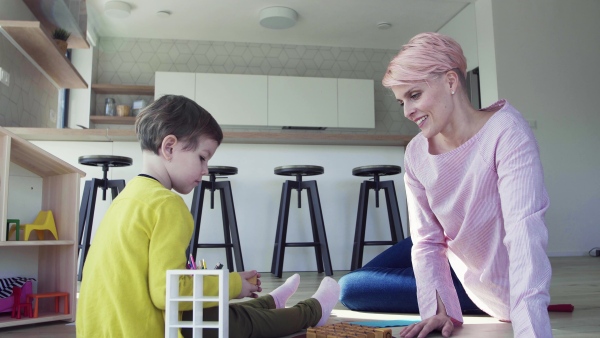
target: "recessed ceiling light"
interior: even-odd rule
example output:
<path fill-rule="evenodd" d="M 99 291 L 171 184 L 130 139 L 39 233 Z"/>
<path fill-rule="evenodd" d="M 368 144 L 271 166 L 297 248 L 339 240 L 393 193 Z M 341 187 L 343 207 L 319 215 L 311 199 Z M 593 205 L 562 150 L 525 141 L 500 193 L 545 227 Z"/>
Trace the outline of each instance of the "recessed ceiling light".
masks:
<path fill-rule="evenodd" d="M 382 30 L 388 29 L 392 27 L 392 24 L 388 22 L 381 22 L 377 24 L 377 27 Z"/>
<path fill-rule="evenodd" d="M 107 16 L 120 19 L 128 17 L 130 15 L 131 7 L 128 3 L 120 1 L 109 1 L 105 3 L 104 10 L 104 14 Z"/>
<path fill-rule="evenodd" d="M 159 11 L 156 13 L 157 17 L 161 18 L 165 18 L 171 15 L 171 12 L 169 11 Z"/>
<path fill-rule="evenodd" d="M 296 11 L 290 8 L 284 7 L 280 7 L 276 6 L 274 7 L 269 7 L 265 8 L 260 11 L 260 24 L 264 27 L 272 29 L 284 29 L 289 28 L 295 25 L 298 15 Z"/>

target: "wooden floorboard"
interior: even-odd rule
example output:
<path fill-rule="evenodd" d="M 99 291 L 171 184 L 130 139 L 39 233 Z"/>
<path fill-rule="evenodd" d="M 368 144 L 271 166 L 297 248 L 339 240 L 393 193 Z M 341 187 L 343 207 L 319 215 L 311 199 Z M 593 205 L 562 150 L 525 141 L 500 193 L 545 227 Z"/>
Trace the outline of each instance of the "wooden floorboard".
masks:
<path fill-rule="evenodd" d="M 562 257 L 550 259 L 553 267 L 553 275 L 550 292 L 552 299 L 551 304 L 567 303 L 575 305 L 574 313 L 550 313 L 554 337 L 559 338 L 600 337 L 600 258 L 590 257 Z M 466 316 L 464 326 L 455 330 L 453 337 L 477 337 L 496 338 L 513 337 L 511 325 L 506 323 L 501 323 L 494 319 L 487 316 Z M 27 338 L 31 337 L 40 338 L 52 337 L 75 338 L 75 327 L 72 323 L 56 322 L 54 323 L 0 329 L 0 336 L 4 338 Z M 344 306 L 338 303 L 329 321 L 333 322 L 357 320 L 412 319 L 417 317 L 413 314 L 389 314 L 356 312 L 347 310 Z M 325 275 L 314 272 L 300 272 L 301 278 L 301 284 L 297 292 L 288 302 L 288 306 L 310 297 L 316 290 L 320 282 Z M 282 279 L 275 278 L 268 272 L 262 274 L 261 281 L 265 294 L 278 286 L 294 272 L 284 272 Z M 338 279 L 348 271 L 335 271 L 333 278 Z M 399 329 L 394 327 L 393 332 L 394 337 L 398 336 Z M 442 337 L 438 334 L 433 334 L 428 337 Z"/>

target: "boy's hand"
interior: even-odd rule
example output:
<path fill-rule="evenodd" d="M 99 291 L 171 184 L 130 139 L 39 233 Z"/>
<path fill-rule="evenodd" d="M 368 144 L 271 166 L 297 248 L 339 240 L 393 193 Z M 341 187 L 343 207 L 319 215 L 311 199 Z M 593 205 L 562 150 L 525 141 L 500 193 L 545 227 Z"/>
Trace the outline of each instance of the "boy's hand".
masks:
<path fill-rule="evenodd" d="M 236 298 L 239 299 L 246 297 L 254 298 L 258 298 L 256 292 L 260 292 L 263 290 L 260 286 L 261 282 L 260 281 L 260 274 L 255 270 L 240 272 L 239 273 L 242 279 L 242 289 L 240 293 Z"/>

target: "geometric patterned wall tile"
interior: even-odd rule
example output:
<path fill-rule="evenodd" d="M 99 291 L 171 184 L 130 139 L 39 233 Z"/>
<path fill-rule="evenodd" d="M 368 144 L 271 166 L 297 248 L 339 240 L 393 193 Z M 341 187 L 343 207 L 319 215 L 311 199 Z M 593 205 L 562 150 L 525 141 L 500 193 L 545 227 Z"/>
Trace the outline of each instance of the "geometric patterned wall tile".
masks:
<path fill-rule="evenodd" d="M 374 131 L 338 129 L 329 129 L 324 132 L 395 134 L 408 132 L 414 135 L 419 132 L 415 125 L 403 117 L 401 108 L 390 91 L 380 84 L 390 59 L 397 54 L 396 50 L 317 46 L 289 45 L 208 41 L 117 38 L 100 37 L 98 45 L 98 59 L 96 67 L 98 83 L 153 85 L 155 71 L 244 74 L 340 78 L 373 79 L 375 83 L 375 105 L 376 127 Z M 96 95 L 96 113 L 102 113 L 105 96 Z M 118 98 L 122 101 L 134 100 L 140 97 L 123 95 Z M 246 130 L 278 130 L 271 128 L 240 128 Z"/>
<path fill-rule="evenodd" d="M 0 83 L 0 126 L 7 127 L 41 127 L 56 128 L 56 121 L 59 91 L 46 77 L 21 54 L 4 35 L 0 33 L 0 66 L 10 74 L 10 87 Z"/>

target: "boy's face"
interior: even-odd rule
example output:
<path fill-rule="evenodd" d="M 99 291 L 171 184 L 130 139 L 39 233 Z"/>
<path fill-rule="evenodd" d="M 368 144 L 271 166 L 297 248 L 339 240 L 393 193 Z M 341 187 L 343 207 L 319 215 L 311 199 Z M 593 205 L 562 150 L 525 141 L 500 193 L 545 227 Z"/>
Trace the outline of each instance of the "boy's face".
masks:
<path fill-rule="evenodd" d="M 208 175 L 208 162 L 214 154 L 219 144 L 214 139 L 199 137 L 198 147 L 194 150 L 184 150 L 185 144 L 178 142 L 174 145 L 172 159 L 168 164 L 168 170 L 172 185 L 172 189 L 182 194 L 188 194 L 201 182 L 204 175 Z"/>

